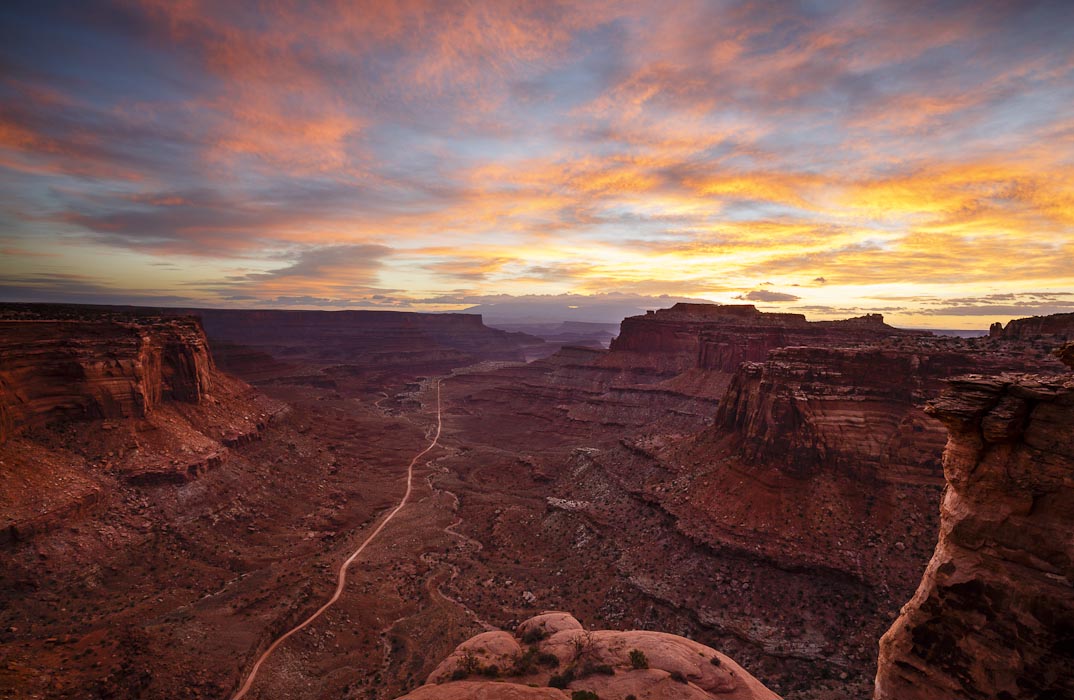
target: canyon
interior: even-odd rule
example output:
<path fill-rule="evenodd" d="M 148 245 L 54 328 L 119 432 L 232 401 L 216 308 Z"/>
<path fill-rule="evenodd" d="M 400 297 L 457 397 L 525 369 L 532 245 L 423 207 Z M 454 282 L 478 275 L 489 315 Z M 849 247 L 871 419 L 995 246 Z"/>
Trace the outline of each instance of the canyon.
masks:
<path fill-rule="evenodd" d="M 330 598 L 337 568 L 400 502 L 408 462 L 428 444 L 442 406 L 440 442 L 414 466 L 413 495 L 352 567 L 346 591 L 330 611 L 282 644 L 265 661 L 247 697 L 440 698 L 437 683 L 475 634 L 506 642 L 544 611 L 571 610 L 567 631 L 589 627 L 688 648 L 756 680 L 755 696 L 822 700 L 857 697 L 938 697 L 904 690 L 966 682 L 965 648 L 930 658 L 974 620 L 1004 615 L 992 579 L 966 585 L 979 571 L 1036 566 L 1025 600 L 1064 598 L 1062 552 L 1020 538 L 1054 541 L 1064 517 L 1062 430 L 1066 366 L 1050 351 L 1074 332 L 1071 319 L 1016 320 L 982 338 L 955 338 L 893 328 L 877 315 L 824 323 L 738 306 L 679 304 L 625 320 L 609 347 L 567 345 L 485 327 L 478 315 L 365 312 L 174 310 L 5 305 L 0 312 L 0 456 L 6 490 L 0 501 L 8 566 L 0 574 L 0 697 L 228 697 L 237 690 L 259 654 Z M 625 697 L 636 675 L 665 690 L 674 671 L 708 694 L 709 670 L 657 666 L 640 675 L 619 655 L 601 661 L 614 669 L 599 697 Z M 959 493 L 958 473 L 1014 455 L 1025 473 L 1014 488 Z M 987 411 L 951 408 L 938 397 L 953 377 L 1034 375 L 1037 390 L 1012 380 L 959 380 L 952 386 L 988 403 Z M 1070 650 L 1043 634 L 1028 668 L 1059 677 Z M 968 502 L 1010 499 L 1011 522 L 965 515 Z M 1060 631 L 1069 608 L 1033 603 L 1041 626 Z M 969 564 L 950 571 L 937 558 L 944 547 Z M 981 455 L 972 452 L 974 430 L 997 437 Z M 519 697 L 565 697 L 557 688 L 533 693 L 516 684 Z M 1051 459 L 1039 478 L 1025 465 Z M 1036 415 L 1020 433 L 1004 425 Z M 1031 560 L 1007 562 L 1020 547 Z M 528 679 L 544 684 L 547 668 Z"/>

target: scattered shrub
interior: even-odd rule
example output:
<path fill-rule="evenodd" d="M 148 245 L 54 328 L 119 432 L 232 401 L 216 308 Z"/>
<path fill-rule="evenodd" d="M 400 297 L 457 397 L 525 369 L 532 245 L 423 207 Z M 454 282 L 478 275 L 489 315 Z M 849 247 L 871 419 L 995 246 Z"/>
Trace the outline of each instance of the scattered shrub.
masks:
<path fill-rule="evenodd" d="M 629 652 L 629 657 L 632 668 L 637 669 L 647 669 L 649 666 L 646 655 L 640 650 L 634 649 Z"/>
<path fill-rule="evenodd" d="M 462 668 L 456 668 L 452 673 L 450 677 L 451 680 L 454 681 L 462 680 L 466 679 L 469 674 Z"/>
<path fill-rule="evenodd" d="M 486 677 L 495 678 L 500 675 L 500 670 L 498 666 L 494 664 L 487 666 L 480 669 L 480 673 Z"/>
<path fill-rule="evenodd" d="M 721 660 L 717 657 L 712 657 L 710 660 L 712 665 L 716 666 L 720 666 L 721 664 Z"/>
<path fill-rule="evenodd" d="M 539 652 L 536 658 L 537 663 L 544 666 L 553 667 L 557 667 L 559 664 L 559 660 L 556 655 L 548 652 Z"/>
<path fill-rule="evenodd" d="M 688 682 L 687 678 L 681 672 L 676 670 L 671 672 L 670 675 L 671 679 L 677 682 L 685 684 Z"/>
<path fill-rule="evenodd" d="M 582 677 L 595 674 L 614 675 L 615 672 L 612 666 L 605 664 L 586 664 L 582 670 Z"/>
<path fill-rule="evenodd" d="M 565 689 L 575 678 L 573 669 L 569 669 L 564 672 L 565 673 L 552 675 L 548 683 L 549 687 L 560 689 Z"/>
<path fill-rule="evenodd" d="M 522 642 L 526 644 L 535 644 L 543 640 L 547 635 L 546 631 L 541 627 L 535 625 L 527 630 L 522 636 Z"/>
<path fill-rule="evenodd" d="M 599 700 L 598 696 L 595 692 L 587 690 L 580 690 L 572 692 L 572 700 Z"/>
<path fill-rule="evenodd" d="M 519 676 L 528 675 L 536 671 L 536 665 L 538 658 L 538 652 L 535 646 L 530 648 L 514 660 L 514 663 L 509 673 L 514 676 Z"/>

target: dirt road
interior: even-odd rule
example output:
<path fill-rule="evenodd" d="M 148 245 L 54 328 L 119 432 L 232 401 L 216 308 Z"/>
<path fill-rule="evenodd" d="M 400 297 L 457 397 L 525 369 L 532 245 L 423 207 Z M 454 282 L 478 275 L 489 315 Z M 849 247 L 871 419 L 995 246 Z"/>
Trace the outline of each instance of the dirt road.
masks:
<path fill-rule="evenodd" d="M 408 502 L 412 492 L 413 470 L 418 461 L 438 445 L 442 427 L 440 388 L 442 379 L 436 381 L 436 415 L 437 425 L 435 433 L 428 446 L 412 458 L 407 468 L 406 489 L 402 499 L 388 515 L 349 557 L 340 566 L 337 573 L 338 581 L 335 591 L 329 600 L 310 616 L 275 640 L 256 661 L 243 684 L 231 700 L 242 700 L 251 689 L 261 667 L 274 651 L 290 637 L 311 624 L 339 600 L 345 587 L 347 569 L 380 534 L 396 515 Z"/>

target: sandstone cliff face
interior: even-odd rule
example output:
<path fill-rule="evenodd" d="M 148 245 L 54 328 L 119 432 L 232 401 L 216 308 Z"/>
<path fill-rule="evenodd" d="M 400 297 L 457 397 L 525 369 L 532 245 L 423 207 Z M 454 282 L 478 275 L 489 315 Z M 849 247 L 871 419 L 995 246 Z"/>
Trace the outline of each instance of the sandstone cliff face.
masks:
<path fill-rule="evenodd" d="M 1074 448 L 1074 379 L 1068 376 L 1001 375 L 994 378 L 972 376 L 952 382 L 951 390 L 929 408 L 951 431 L 943 462 L 948 485 L 942 503 L 939 541 L 918 590 L 881 641 L 875 697 L 879 700 L 937 700 L 955 697 L 1015 699 L 1074 697 Z"/>
<path fill-rule="evenodd" d="M 619 700 L 628 696 L 660 700 L 706 700 L 716 698 L 728 700 L 779 700 L 777 696 L 727 656 L 696 642 L 670 634 L 647 631 L 586 631 L 574 617 L 564 612 L 546 612 L 520 623 L 515 634 L 490 630 L 463 643 L 433 671 L 425 685 L 403 697 L 407 700 L 461 700 L 465 698 L 528 698 L 554 700 L 570 698 L 574 692 L 589 691 L 603 700 Z M 499 681 L 487 680 L 502 675 L 506 677 Z M 550 682 L 561 687 L 549 687 Z"/>
<path fill-rule="evenodd" d="M 115 479 L 143 483 L 188 481 L 227 461 L 230 449 L 257 435 L 282 406 L 255 392 L 251 387 L 217 370 L 198 319 L 102 315 L 72 307 L 59 307 L 54 314 L 63 318 L 43 318 L 43 309 L 35 309 L 36 317 L 0 320 L 0 482 L 0 543 L 11 543 L 85 515 L 116 486 Z"/>
<path fill-rule="evenodd" d="M 841 470 L 857 478 L 878 478 L 882 469 L 939 474 L 939 458 L 947 435 L 938 421 L 924 414 L 924 401 L 939 392 L 943 378 L 975 369 L 974 358 L 938 338 L 886 345 L 844 348 L 790 347 L 773 351 L 766 362 L 745 364 L 736 374 L 720 407 L 713 430 L 732 436 L 733 447 L 750 463 L 776 467 L 787 474 L 804 477 L 825 468 Z"/>
<path fill-rule="evenodd" d="M 921 332 L 907 331 L 888 326 L 878 314 L 840 321 L 810 322 L 801 314 L 760 312 L 752 305 L 680 304 L 671 308 L 624 319 L 619 337 L 610 343 L 612 352 L 645 354 L 654 368 L 679 371 L 695 368 L 731 373 L 744 361 L 763 361 L 770 350 L 790 345 L 833 345 L 878 340 L 889 337 L 922 335 Z"/>
<path fill-rule="evenodd" d="M 631 426 L 660 423 L 682 429 L 710 421 L 716 406 L 742 361 L 763 361 L 771 350 L 789 345 L 825 346 L 922 335 L 887 326 L 879 315 L 833 322 L 808 322 L 802 314 L 762 313 L 751 305 L 682 304 L 623 320 L 620 335 L 611 342 L 608 352 L 590 353 L 585 369 L 571 361 L 573 376 L 588 375 L 585 384 L 590 395 L 576 396 L 570 417 L 581 420 Z M 576 356 L 578 349 L 567 348 L 563 353 Z M 558 369 L 551 365 L 553 378 Z"/>
<path fill-rule="evenodd" d="M 195 319 L 161 319 L 139 323 L 112 321 L 0 321 L 0 442 L 25 429 L 64 419 L 143 418 L 164 401 L 200 402 L 210 393 L 214 368 L 203 331 Z"/>
<path fill-rule="evenodd" d="M 1008 340 L 1022 340 L 1039 339 L 1054 341 L 1074 340 L 1074 313 L 1047 315 L 1011 320 L 1005 327 L 998 323 L 992 325 L 990 329 L 990 337 Z"/>

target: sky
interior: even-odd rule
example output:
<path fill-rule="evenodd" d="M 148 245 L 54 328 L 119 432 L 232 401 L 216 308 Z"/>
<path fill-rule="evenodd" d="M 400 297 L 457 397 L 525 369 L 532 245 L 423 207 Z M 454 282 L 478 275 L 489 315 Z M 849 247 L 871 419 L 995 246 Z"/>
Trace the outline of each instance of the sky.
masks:
<path fill-rule="evenodd" d="M 1074 2 L 908 0 L 480 2 L 425 0 L 354 2 L 135 0 L 60 2 L 7 0 L 0 9 L 0 300 L 229 307 L 366 308 L 436 311 L 503 305 L 655 308 L 683 298 L 747 304 L 825 319 L 879 312 L 897 326 L 978 329 L 1009 318 L 1074 311 Z"/>

